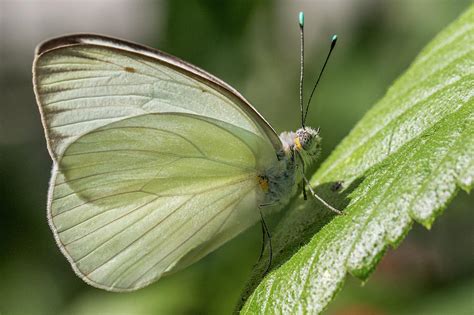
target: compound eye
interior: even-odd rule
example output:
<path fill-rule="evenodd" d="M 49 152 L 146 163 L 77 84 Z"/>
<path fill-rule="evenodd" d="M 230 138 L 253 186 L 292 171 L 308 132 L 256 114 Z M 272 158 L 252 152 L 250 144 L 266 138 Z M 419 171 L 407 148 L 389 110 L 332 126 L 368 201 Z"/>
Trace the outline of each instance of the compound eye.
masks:
<path fill-rule="evenodd" d="M 299 150 L 303 150 L 308 151 L 306 150 L 311 150 L 312 147 L 315 139 L 315 135 L 313 130 L 301 129 L 299 129 L 296 133 L 295 141 L 295 145 L 298 151 Z"/>
<path fill-rule="evenodd" d="M 303 148 L 306 149 L 309 144 L 310 140 L 310 136 L 307 132 L 303 133 L 300 137 L 300 142 Z"/>

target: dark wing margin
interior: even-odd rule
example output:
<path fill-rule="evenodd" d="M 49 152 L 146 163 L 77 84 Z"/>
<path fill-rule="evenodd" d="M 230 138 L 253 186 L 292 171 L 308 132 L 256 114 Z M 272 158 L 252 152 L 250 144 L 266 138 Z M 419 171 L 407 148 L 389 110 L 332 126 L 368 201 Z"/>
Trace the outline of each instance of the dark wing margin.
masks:
<path fill-rule="evenodd" d="M 279 138 L 275 131 L 271 126 L 243 96 L 236 90 L 225 82 L 205 71 L 176 57 L 153 48 L 116 38 L 94 34 L 72 34 L 50 39 L 40 44 L 36 49 L 35 58 L 46 52 L 62 47 L 78 45 L 92 45 L 105 47 L 122 50 L 147 56 L 152 59 L 185 75 L 189 76 L 206 85 L 216 90 L 231 100 L 236 104 L 239 104 L 241 109 L 261 128 L 263 133 L 267 136 L 276 151 L 281 150 L 282 146 Z"/>

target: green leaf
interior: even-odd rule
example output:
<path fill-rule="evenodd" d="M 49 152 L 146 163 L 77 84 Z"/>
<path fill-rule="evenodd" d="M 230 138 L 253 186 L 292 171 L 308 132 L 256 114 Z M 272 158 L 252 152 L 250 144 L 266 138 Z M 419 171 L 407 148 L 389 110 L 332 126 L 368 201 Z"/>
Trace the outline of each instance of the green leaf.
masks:
<path fill-rule="evenodd" d="M 414 221 L 429 227 L 454 196 L 460 187 L 468 191 L 472 186 L 474 175 L 474 103 L 473 99 L 474 73 L 474 5 L 467 12 L 435 38 L 419 55 L 406 73 L 394 83 L 385 96 L 365 116 L 324 163 L 311 180 L 319 195 L 344 211 L 346 215 L 336 217 L 314 200 L 306 201 L 299 197 L 291 203 L 288 211 L 277 227 L 273 236 L 274 261 L 272 270 L 261 280 L 267 263 L 265 259 L 258 263 L 241 301 L 242 314 L 269 313 L 319 313 L 325 308 L 342 286 L 347 273 L 365 280 L 374 269 L 389 245 L 396 246 L 404 237 Z M 330 186 L 343 180 L 343 189 L 334 192 Z"/>

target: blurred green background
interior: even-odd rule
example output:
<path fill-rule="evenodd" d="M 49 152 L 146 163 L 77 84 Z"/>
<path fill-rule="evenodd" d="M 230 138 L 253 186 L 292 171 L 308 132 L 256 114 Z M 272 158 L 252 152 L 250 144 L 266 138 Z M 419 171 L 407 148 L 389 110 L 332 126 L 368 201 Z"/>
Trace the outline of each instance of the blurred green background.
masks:
<path fill-rule="evenodd" d="M 312 85 L 327 52 L 330 36 L 337 32 L 339 41 L 310 110 L 307 125 L 322 127 L 324 159 L 368 109 L 384 94 L 390 83 L 404 71 L 423 46 L 471 4 L 470 0 L 326 0 L 312 1 L 282 0 L 198 1 L 190 0 L 170 1 L 108 0 L 104 1 L 0 0 L 0 205 L 1 209 L 0 314 L 224 314 L 232 312 L 259 252 L 261 237 L 259 227 L 254 227 L 198 263 L 137 292 L 120 294 L 106 292 L 86 285 L 74 273 L 56 246 L 46 220 L 46 195 L 51 165 L 31 84 L 31 66 L 35 45 L 49 37 L 74 32 L 95 32 L 120 37 L 158 48 L 182 58 L 218 76 L 242 92 L 278 131 L 297 129 L 299 120 L 298 102 L 299 52 L 297 13 L 304 9 L 306 18 L 306 87 Z M 374 274 L 365 285 L 354 279 L 349 280 L 342 292 L 325 313 L 334 314 L 474 314 L 474 254 L 473 197 L 461 192 L 429 232 L 417 225 L 398 249 L 389 251 Z"/>

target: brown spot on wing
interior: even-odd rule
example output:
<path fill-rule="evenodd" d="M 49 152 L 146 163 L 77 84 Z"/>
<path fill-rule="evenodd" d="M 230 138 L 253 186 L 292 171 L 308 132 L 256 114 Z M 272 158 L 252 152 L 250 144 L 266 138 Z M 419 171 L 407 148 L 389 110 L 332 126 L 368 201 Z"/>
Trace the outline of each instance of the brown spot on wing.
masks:
<path fill-rule="evenodd" d="M 134 73 L 136 72 L 135 68 L 131 67 L 124 67 L 124 70 L 127 72 Z"/>

